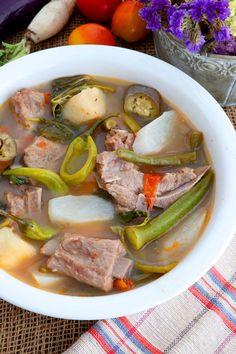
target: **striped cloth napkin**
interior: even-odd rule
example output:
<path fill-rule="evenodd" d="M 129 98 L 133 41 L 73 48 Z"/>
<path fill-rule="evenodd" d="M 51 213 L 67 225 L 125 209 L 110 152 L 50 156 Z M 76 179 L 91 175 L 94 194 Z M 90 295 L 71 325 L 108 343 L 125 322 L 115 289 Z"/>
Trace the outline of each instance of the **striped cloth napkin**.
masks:
<path fill-rule="evenodd" d="M 236 354 L 236 236 L 218 263 L 201 279 L 182 294 L 163 304 L 143 312 L 131 316 L 99 321 L 63 354 L 100 354 L 104 353 L 115 354 L 133 353 L 178 354 Z"/>

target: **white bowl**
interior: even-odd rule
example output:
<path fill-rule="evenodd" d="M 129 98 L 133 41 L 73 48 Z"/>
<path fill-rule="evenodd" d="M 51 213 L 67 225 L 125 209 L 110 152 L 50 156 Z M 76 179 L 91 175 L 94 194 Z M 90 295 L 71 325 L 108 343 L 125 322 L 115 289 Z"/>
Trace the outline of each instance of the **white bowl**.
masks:
<path fill-rule="evenodd" d="M 193 80 L 182 72 L 172 66 L 153 57 L 126 49 L 102 46 L 81 46 L 62 47 L 46 50 L 32 54 L 2 67 L 0 71 L 0 102 L 3 102 L 17 90 L 23 87 L 33 86 L 61 76 L 80 74 L 90 74 L 118 78 L 139 83 L 157 88 L 167 98 L 183 110 L 204 134 L 206 143 L 212 158 L 216 176 L 216 194 L 213 215 L 202 237 L 194 248 L 177 267 L 159 279 L 141 287 L 125 293 L 96 297 L 74 297 L 50 293 L 30 286 L 16 279 L 5 272 L 0 270 L 0 297 L 7 301 L 25 309 L 39 313 L 65 319 L 81 319 L 85 320 L 115 317 L 135 313 L 162 303 L 174 297 L 189 287 L 208 271 L 223 253 L 234 234 L 236 223 L 235 211 L 236 201 L 236 144 L 235 133 L 225 113 L 209 93 Z"/>

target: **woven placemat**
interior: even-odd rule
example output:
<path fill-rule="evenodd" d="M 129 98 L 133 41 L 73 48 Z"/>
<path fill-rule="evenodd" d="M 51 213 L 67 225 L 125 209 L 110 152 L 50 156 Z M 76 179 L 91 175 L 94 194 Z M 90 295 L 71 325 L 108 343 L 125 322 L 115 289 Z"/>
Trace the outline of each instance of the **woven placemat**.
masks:
<path fill-rule="evenodd" d="M 93 325 L 94 321 L 73 321 L 56 319 L 35 314 L 16 307 L 4 301 L 0 300 L 0 354 L 25 354 L 29 353 L 46 354 L 60 354 L 65 350 L 83 333 Z M 69 23 L 63 31 L 53 38 L 40 44 L 34 46 L 31 51 L 36 51 L 48 48 L 55 47 L 67 44 L 68 36 L 72 29 L 86 21 L 76 10 Z M 150 55 L 155 55 L 155 51 L 151 34 L 146 37 L 145 41 L 130 45 L 124 42 L 117 40 L 117 45 L 146 53 Z M 13 43 L 20 41 L 24 34 L 24 30 L 20 30 L 15 34 L 3 39 L 8 42 Z M 236 129 L 236 108 L 232 107 L 224 109 L 225 110 Z"/>

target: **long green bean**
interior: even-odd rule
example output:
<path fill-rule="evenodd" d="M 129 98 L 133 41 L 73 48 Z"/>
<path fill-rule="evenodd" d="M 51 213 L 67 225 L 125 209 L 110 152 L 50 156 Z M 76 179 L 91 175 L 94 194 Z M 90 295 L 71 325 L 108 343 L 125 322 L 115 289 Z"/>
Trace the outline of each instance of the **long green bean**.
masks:
<path fill-rule="evenodd" d="M 161 214 L 154 218 L 144 226 L 129 226 L 125 228 L 125 238 L 128 239 L 132 246 L 137 250 L 141 249 L 144 245 L 160 237 L 172 228 L 179 222 L 201 201 L 208 191 L 210 186 L 213 179 L 213 173 L 209 170 L 205 175 L 191 190 L 186 193 L 180 198 Z"/>
<path fill-rule="evenodd" d="M 150 265 L 146 264 L 138 263 L 135 264 L 135 268 L 136 268 L 141 271 L 149 273 L 155 273 L 164 274 L 168 272 L 172 269 L 177 265 L 177 262 L 174 262 L 167 265 L 158 265 L 160 266 L 154 265 Z"/>
<path fill-rule="evenodd" d="M 181 154 L 165 156 L 146 156 L 137 154 L 132 151 L 123 148 L 119 148 L 116 152 L 118 157 L 130 162 L 143 164 L 147 165 L 162 166 L 178 166 L 185 163 L 188 163 L 196 161 L 197 156 L 195 151 Z"/>

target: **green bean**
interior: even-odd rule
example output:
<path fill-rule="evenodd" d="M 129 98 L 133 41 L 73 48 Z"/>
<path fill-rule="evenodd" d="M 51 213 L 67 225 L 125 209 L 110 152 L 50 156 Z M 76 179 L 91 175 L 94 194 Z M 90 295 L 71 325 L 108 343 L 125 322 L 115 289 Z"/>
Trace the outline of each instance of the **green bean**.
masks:
<path fill-rule="evenodd" d="M 138 250 L 148 243 L 159 238 L 160 237 L 172 228 L 184 218 L 203 198 L 206 194 L 209 189 L 211 183 L 213 179 L 213 173 L 209 170 L 205 175 L 191 190 L 187 192 L 180 198 L 175 202 L 161 214 L 154 218 L 144 226 L 129 226 L 125 228 L 125 238 L 129 240 L 134 249 Z"/>
<path fill-rule="evenodd" d="M 164 274 L 168 272 L 172 269 L 177 265 L 177 262 L 174 262 L 164 266 L 150 265 L 146 264 L 138 263 L 135 264 L 135 268 L 144 272 L 151 273 L 155 273 Z"/>
<path fill-rule="evenodd" d="M 197 150 L 202 145 L 203 141 L 203 133 L 198 131 L 192 131 L 191 133 L 190 131 L 189 138 L 189 144 L 192 150 Z"/>
<path fill-rule="evenodd" d="M 128 114 L 123 114 L 122 117 L 124 122 L 133 133 L 137 133 L 141 128 L 141 127 L 135 119 L 134 117 Z"/>
<path fill-rule="evenodd" d="M 178 166 L 185 163 L 188 163 L 196 161 L 197 156 L 195 151 L 181 154 L 165 156 L 146 156 L 137 154 L 132 151 L 123 148 L 119 148 L 116 152 L 118 157 L 130 162 L 143 164 L 147 165 L 162 166 Z"/>
<path fill-rule="evenodd" d="M 108 131 L 112 129 L 116 128 L 117 124 L 116 120 L 111 117 L 111 118 L 106 119 L 103 123 L 103 128 Z"/>

